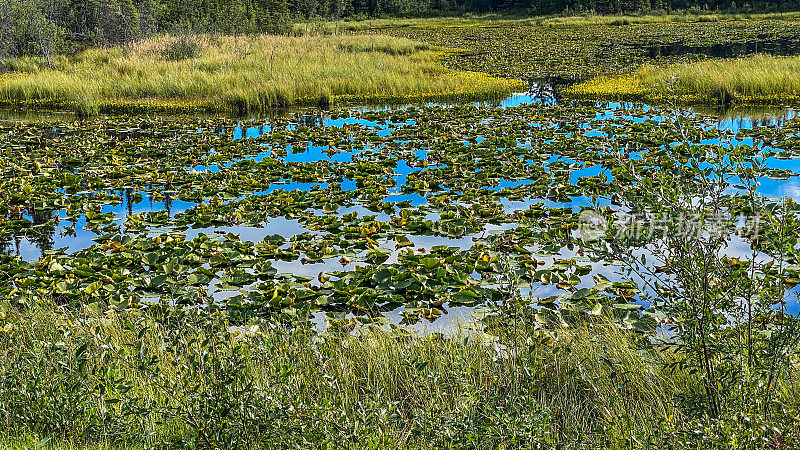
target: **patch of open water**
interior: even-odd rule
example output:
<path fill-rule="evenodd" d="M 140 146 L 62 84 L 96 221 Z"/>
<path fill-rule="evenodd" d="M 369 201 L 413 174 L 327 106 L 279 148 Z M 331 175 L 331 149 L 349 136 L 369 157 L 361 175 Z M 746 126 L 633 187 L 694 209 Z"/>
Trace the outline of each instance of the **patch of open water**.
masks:
<path fill-rule="evenodd" d="M 270 148 L 268 136 L 274 129 L 268 122 L 256 125 L 242 123 L 233 130 L 233 139 L 266 139 L 263 153 L 219 164 L 186 168 L 195 172 L 219 173 L 232 169 L 238 161 L 260 162 L 272 158 L 288 163 L 308 164 L 319 163 L 346 165 L 363 157 L 392 151 L 386 145 L 400 129 L 416 127 L 414 120 L 398 122 L 372 120 L 362 117 L 370 108 L 354 109 L 352 116 L 332 118 L 323 112 L 304 115 L 301 126 L 330 127 L 357 126 L 372 130 L 387 142 L 367 144 L 355 150 L 334 152 L 327 146 L 308 144 Z M 73 223 L 63 210 L 52 212 L 58 216 L 58 225 L 52 235 L 42 238 L 16 237 L 5 243 L 4 253 L 16 255 L 27 261 L 36 261 L 48 250 L 59 248 L 70 254 L 91 247 L 100 233 L 86 229 L 86 216 L 80 216 Z M 114 214 L 113 223 L 125 234 L 125 216 L 150 212 L 166 212 L 170 218 L 193 209 L 198 204 L 173 199 L 168 192 L 118 191 L 110 193 L 120 200 L 103 206 L 100 212 Z M 607 126 L 617 126 L 616 121 L 661 123 L 672 119 L 647 106 L 622 103 L 598 103 L 596 116 L 563 136 L 590 139 L 608 136 Z M 738 135 L 759 126 L 780 127 L 787 121 L 798 116 L 795 110 L 768 111 L 765 115 L 727 116 L 706 123 L 706 127 L 730 133 L 728 137 L 699 140 L 695 145 L 720 145 L 728 147 L 761 145 L 754 138 Z M 389 188 L 383 202 L 388 203 L 408 202 L 413 208 L 430 205 L 430 196 L 403 192 L 411 174 L 418 176 L 428 170 L 447 167 L 428 160 L 433 148 L 424 148 L 424 142 L 421 148 L 415 148 L 412 157 L 404 153 L 397 162 L 392 175 L 395 185 Z M 193 239 L 201 234 L 234 233 L 243 241 L 259 242 L 266 236 L 277 234 L 287 239 L 311 231 L 297 220 L 274 217 L 261 227 L 248 226 L 192 228 L 182 232 L 186 239 Z M 467 250 L 489 233 L 509 229 L 514 224 L 488 225 L 481 231 L 456 238 L 409 234 L 412 249 L 421 249 L 444 246 Z M 354 269 L 360 264 L 357 260 L 343 265 L 337 257 L 305 264 L 300 260 L 291 262 L 277 261 L 273 265 L 279 273 L 289 273 L 316 279 L 321 273 Z M 523 211 L 540 202 L 551 208 L 569 208 L 575 212 L 596 204 L 582 195 L 575 195 L 566 202 L 535 198 L 519 199 L 500 198 L 505 215 Z M 552 163 L 581 166 L 569 170 L 569 184 L 576 185 L 581 178 L 603 175 L 614 180 L 610 170 L 597 164 L 586 163 L 555 153 L 544 162 L 545 171 L 550 171 Z M 537 86 L 537 92 L 513 95 L 501 102 L 478 102 L 476 106 L 487 108 L 514 108 L 534 104 L 546 105 L 556 102 L 545 87 Z M 766 178 L 759 180 L 758 193 L 770 197 L 788 197 L 800 201 L 800 179 L 793 177 L 783 180 Z M 266 195 L 276 191 L 310 191 L 328 188 L 330 183 L 284 179 L 250 195 Z M 483 187 L 492 192 L 534 184 L 536 179 L 510 179 L 500 178 Z M 800 173 L 800 159 L 781 159 L 770 157 L 765 160 L 767 167 Z M 446 327 L 450 321 L 462 321 L 469 315 L 470 307 L 448 308 L 439 326 Z M 315 211 L 316 215 L 376 215 L 362 206 L 341 207 L 334 212 Z M 542 297 L 567 292 L 552 285 L 539 285 L 526 289 L 522 293 Z M 602 275 L 611 280 L 621 280 L 616 267 L 593 262 L 591 275 Z M 379 244 L 390 251 L 386 264 L 396 263 L 399 250 L 392 241 L 384 239 Z M 749 254 L 749 244 L 733 241 L 729 249 L 733 256 Z M 557 130 L 563 126 L 558 122 L 531 123 L 532 128 Z M 575 250 L 562 250 L 548 259 L 551 264 L 555 258 L 576 258 Z M 341 184 L 341 191 L 356 191 L 356 181 L 345 178 Z M 221 301 L 232 292 L 215 290 L 213 282 L 209 292 Z M 478 136 L 464 142 L 465 146 L 482 145 L 484 137 Z M 399 322 L 401 307 L 387 315 L 392 322 Z M 381 212 L 376 220 L 389 221 L 391 216 Z M 578 287 L 588 287 L 591 279 L 586 276 Z M 531 148 L 527 142 L 518 141 L 518 149 Z M 633 109 L 645 113 L 641 115 L 628 114 Z M 532 160 L 527 163 L 533 166 L 543 163 Z M 409 142 L 398 139 L 395 144 L 403 145 Z M 630 152 L 630 158 L 637 158 L 637 152 Z M 151 233 L 169 230 L 156 228 Z M 781 150 L 764 147 L 772 152 Z M 38 219 L 28 216 L 36 224 Z M 606 200 L 599 205 L 610 205 Z"/>

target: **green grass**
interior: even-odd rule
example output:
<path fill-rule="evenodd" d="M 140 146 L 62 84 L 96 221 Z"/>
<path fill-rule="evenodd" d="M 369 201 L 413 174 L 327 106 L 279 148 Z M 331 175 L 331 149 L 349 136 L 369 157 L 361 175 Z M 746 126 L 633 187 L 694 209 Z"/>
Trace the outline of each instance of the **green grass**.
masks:
<path fill-rule="evenodd" d="M 682 357 L 632 331 L 623 330 L 604 320 L 546 331 L 507 323 L 497 339 L 469 324 L 452 327 L 448 333 L 417 334 L 403 328 L 358 327 L 350 334 L 333 331 L 319 334 L 300 328 L 290 329 L 258 321 L 231 328 L 220 313 L 180 313 L 161 310 L 94 313 L 88 309 L 72 310 L 42 303 L 33 310 L 19 310 L 4 303 L 0 333 L 0 448 L 94 449 L 198 446 L 208 448 L 342 447 L 371 448 L 448 448 L 546 445 L 560 444 L 566 448 L 643 448 L 668 445 L 672 448 L 726 448 L 748 432 L 732 418 L 718 425 L 687 406 L 702 395 L 700 374 L 667 365 Z M 792 375 L 779 381 L 775 398 L 790 409 L 798 404 Z M 785 429 L 781 439 L 790 445 L 799 430 Z"/>
<path fill-rule="evenodd" d="M 650 49 L 666 45 L 701 49 L 780 40 L 788 42 L 800 38 L 800 23 L 795 12 L 783 14 L 745 16 L 725 15 L 586 16 L 521 19 L 484 18 L 462 19 L 423 19 L 388 21 L 384 23 L 373 22 L 371 32 L 407 38 L 433 45 L 467 50 L 462 53 L 447 55 L 443 63 L 454 69 L 485 72 L 496 76 L 529 80 L 584 81 L 600 76 L 630 75 L 647 64 L 661 67 L 672 64 L 696 61 L 706 56 L 692 53 L 651 56 Z M 351 26 L 367 26 L 369 22 L 359 22 Z M 352 25 L 340 24 L 340 29 Z"/>
<path fill-rule="evenodd" d="M 27 450 L 31 449 L 52 450 L 131 450 L 144 448 L 143 446 L 127 445 L 118 445 L 104 442 L 88 444 L 66 440 L 56 440 L 45 438 L 29 434 L 8 437 L 0 441 L 0 449 L 7 450 Z"/>
<path fill-rule="evenodd" d="M 776 13 L 728 13 L 694 12 L 687 11 L 683 13 L 627 15 L 599 15 L 595 14 L 542 16 L 515 16 L 492 14 L 459 16 L 454 17 L 410 18 L 395 18 L 360 20 L 301 22 L 294 25 L 294 32 L 301 34 L 308 34 L 346 32 L 354 32 L 409 28 L 442 28 L 512 26 L 565 27 L 588 26 L 612 26 L 638 24 L 712 22 L 761 20 L 790 20 L 800 17 L 800 12 Z"/>
<path fill-rule="evenodd" d="M 638 24 L 677 23 L 692 23 L 732 21 L 796 19 L 800 14 L 795 12 L 787 13 L 761 13 L 749 14 L 715 13 L 706 12 L 694 13 L 688 12 L 673 14 L 616 15 L 595 15 L 561 16 L 540 19 L 535 22 L 542 26 L 616 26 Z"/>
<path fill-rule="evenodd" d="M 199 416 L 206 430 L 226 430 L 232 448 L 246 438 L 249 445 L 269 447 L 277 445 L 342 445 L 347 442 L 357 447 L 491 447 L 532 442 L 593 442 L 598 445 L 633 439 L 658 442 L 680 427 L 682 413 L 673 400 L 678 393 L 689 393 L 697 384 L 696 376 L 665 371 L 662 360 L 669 355 L 646 349 L 635 335 L 603 322 L 548 334 L 530 329 L 516 331 L 513 341 L 500 341 L 466 327 L 454 327 L 449 334 L 415 335 L 401 329 L 357 328 L 354 335 L 279 329 L 260 324 L 229 331 L 221 319 L 170 319 L 136 312 L 96 314 L 43 307 L 23 313 L 5 307 L 0 342 L 0 408 L 8 414 L 0 423 L 0 448 L 20 448 L 50 438 L 46 449 L 136 447 L 169 442 L 200 440 L 192 421 Z M 241 419 L 251 427 L 243 439 L 236 425 Z M 157 355 L 157 362 L 147 367 L 143 355 Z M 153 405 L 128 416 L 125 409 Z M 115 386 L 130 386 L 124 392 Z"/>
<path fill-rule="evenodd" d="M 206 110 L 262 110 L 278 107 L 351 101 L 363 103 L 400 103 L 423 100 L 471 99 L 500 96 L 525 87 L 521 82 L 491 77 L 484 74 L 447 69 L 439 63 L 443 50 L 406 39 L 377 36 L 321 36 L 287 37 L 265 36 L 239 37 L 196 36 L 189 38 L 187 58 L 170 51 L 186 43 L 172 37 L 164 36 L 121 47 L 91 49 L 75 56 L 57 58 L 52 69 L 29 60 L 5 63 L 17 71 L 0 75 L 0 103 L 63 106 L 74 107 L 85 112 L 163 108 Z"/>
<path fill-rule="evenodd" d="M 673 65 L 665 67 L 645 67 L 632 75 L 617 77 L 601 77 L 572 87 L 566 92 L 570 95 L 582 98 L 639 100 L 651 102 L 661 102 L 673 100 L 687 104 L 739 104 L 743 105 L 764 104 L 800 104 L 800 57 L 776 57 L 765 55 L 755 55 L 750 57 L 730 60 L 719 59 Z"/>
<path fill-rule="evenodd" d="M 353 333 L 316 332 L 255 321 L 231 328 L 221 312 L 182 313 L 160 309 L 101 313 L 52 307 L 45 300 L 29 311 L 3 305 L 0 335 L 0 448 L 9 448 L 88 449 L 198 446 L 206 448 L 338 447 L 375 448 L 458 448 L 563 444 L 564 448 L 642 448 L 669 445 L 673 448 L 726 448 L 748 432 L 731 417 L 718 425 L 690 407 L 702 394 L 701 375 L 668 364 L 681 360 L 681 355 L 604 319 L 546 331 L 507 321 L 496 338 L 472 324 L 454 325 L 447 333 L 418 334 L 403 328 L 356 327 Z M 775 398 L 789 409 L 798 404 L 793 375 L 781 376 Z M 799 430 L 785 429 L 780 439 L 790 445 Z"/>

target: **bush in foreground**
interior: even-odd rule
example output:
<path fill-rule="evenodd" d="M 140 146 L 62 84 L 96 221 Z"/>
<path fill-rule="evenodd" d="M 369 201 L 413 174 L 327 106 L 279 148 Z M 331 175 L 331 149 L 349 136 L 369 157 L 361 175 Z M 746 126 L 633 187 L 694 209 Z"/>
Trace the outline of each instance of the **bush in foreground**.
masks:
<path fill-rule="evenodd" d="M 5 413 L 0 427 L 8 445 L 93 446 L 239 448 L 287 446 L 454 448 L 512 446 L 584 445 L 637 447 L 668 444 L 690 448 L 712 439 L 721 447 L 738 442 L 748 433 L 764 436 L 763 424 L 730 419 L 718 420 L 683 406 L 703 393 L 698 373 L 667 367 L 677 356 L 631 331 L 625 331 L 605 321 L 557 330 L 516 329 L 513 339 L 497 339 L 472 327 L 455 328 L 452 334 L 417 335 L 405 329 L 360 328 L 354 334 L 316 333 L 304 328 L 276 328 L 259 321 L 233 328 L 221 313 L 170 311 L 156 306 L 146 310 L 97 314 L 43 305 L 28 311 L 5 306 L 0 343 L 0 407 Z M 791 409 L 798 398 L 783 387 L 779 397 Z M 779 439 L 790 443 L 799 430 L 783 428 Z"/>

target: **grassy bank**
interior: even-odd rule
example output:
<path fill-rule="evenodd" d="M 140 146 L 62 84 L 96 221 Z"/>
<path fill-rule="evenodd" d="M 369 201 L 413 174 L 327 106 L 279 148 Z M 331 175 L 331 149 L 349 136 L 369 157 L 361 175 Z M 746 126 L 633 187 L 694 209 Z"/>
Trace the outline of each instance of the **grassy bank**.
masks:
<path fill-rule="evenodd" d="M 729 21 L 766 20 L 790 20 L 800 17 L 800 12 L 772 13 L 731 13 L 695 12 L 686 11 L 672 14 L 608 15 L 589 14 L 577 15 L 529 16 L 494 14 L 470 15 L 450 17 L 446 16 L 426 18 L 387 18 L 366 20 L 322 21 L 301 22 L 294 24 L 294 31 L 299 34 L 313 33 L 355 32 L 409 28 L 443 28 L 510 26 L 571 27 L 576 26 L 613 26 L 639 24 L 724 22 Z"/>
<path fill-rule="evenodd" d="M 683 414 L 671 401 L 679 392 L 690 393 L 697 383 L 690 374 L 666 373 L 662 361 L 670 355 L 643 349 L 635 335 L 602 323 L 552 334 L 527 329 L 502 342 L 477 332 L 453 329 L 454 335 L 416 336 L 400 329 L 394 331 L 366 328 L 355 331 L 359 336 L 279 329 L 256 323 L 231 331 L 221 316 L 148 312 L 109 313 L 101 315 L 41 307 L 34 311 L 19 312 L 6 308 L 0 339 L 0 407 L 7 413 L 0 426 L 7 445 L 51 439 L 55 449 L 74 446 L 140 446 L 189 443 L 204 447 L 334 446 L 438 448 L 491 447 L 531 443 L 592 442 L 599 444 L 636 440 L 659 442 L 674 434 Z"/>
<path fill-rule="evenodd" d="M 536 23 L 543 26 L 614 26 L 638 24 L 679 23 L 692 23 L 715 22 L 760 20 L 790 20 L 800 17 L 800 13 L 795 12 L 779 13 L 731 13 L 691 12 L 687 11 L 682 13 L 662 14 L 622 15 L 591 15 L 561 16 L 538 19 Z"/>
<path fill-rule="evenodd" d="M 398 103 L 423 100 L 448 100 L 482 98 L 501 95 L 524 88 L 522 83 L 481 74 L 447 69 L 438 62 L 442 51 L 428 45 L 400 38 L 368 36 L 330 36 L 280 37 L 272 36 L 226 37 L 211 36 L 175 37 L 166 36 L 135 43 L 130 46 L 88 50 L 73 57 L 56 57 L 51 69 L 41 60 L 6 61 L 5 67 L 15 71 L 0 75 L 0 103 L 74 107 L 84 112 L 117 110 L 132 111 L 151 109 L 200 110 L 261 110 L 284 106 L 349 102 L 370 103 Z"/>
<path fill-rule="evenodd" d="M 445 64 L 453 69 L 485 72 L 502 77 L 536 80 L 558 80 L 583 81 L 600 76 L 628 75 L 647 65 L 662 67 L 670 64 L 689 63 L 708 57 L 721 49 L 733 49 L 746 55 L 757 42 L 759 48 L 769 47 L 770 43 L 800 41 L 800 27 L 795 14 L 741 16 L 729 15 L 600 16 L 557 17 L 510 20 L 458 20 L 436 19 L 372 23 L 372 32 L 407 38 L 437 46 L 465 49 L 469 52 L 445 57 Z M 673 51 L 662 54 L 657 50 L 664 46 L 673 47 Z M 370 26 L 360 22 L 349 26 L 356 27 Z"/>
<path fill-rule="evenodd" d="M 661 67 L 646 67 L 632 75 L 617 77 L 601 77 L 572 87 L 567 90 L 567 95 L 589 99 L 617 99 L 658 103 L 673 101 L 688 104 L 737 104 L 744 105 L 767 104 L 800 104 L 800 57 L 774 57 L 763 55 L 731 60 L 712 60 Z"/>
<path fill-rule="evenodd" d="M 530 444 L 630 448 L 672 444 L 671 448 L 726 447 L 749 433 L 762 434 L 732 416 L 720 422 L 708 420 L 695 402 L 701 396 L 701 375 L 668 364 L 681 362 L 680 355 L 602 320 L 575 327 L 543 331 L 523 326 L 498 332 L 499 339 L 469 327 L 454 328 L 451 335 L 416 335 L 404 329 L 357 328 L 354 334 L 276 328 L 261 321 L 230 329 L 223 316 L 160 310 L 94 313 L 49 307 L 45 303 L 33 310 L 3 309 L 3 327 L 0 331 L 0 406 L 6 414 L 0 424 L 3 448 L 21 448 L 41 443 L 44 448 L 137 448 L 155 446 L 219 448 L 330 447 L 490 448 Z M 789 378 L 781 379 L 776 395 L 783 405 L 798 404 Z M 780 432 L 783 442 L 791 442 L 798 430 L 789 428 Z"/>

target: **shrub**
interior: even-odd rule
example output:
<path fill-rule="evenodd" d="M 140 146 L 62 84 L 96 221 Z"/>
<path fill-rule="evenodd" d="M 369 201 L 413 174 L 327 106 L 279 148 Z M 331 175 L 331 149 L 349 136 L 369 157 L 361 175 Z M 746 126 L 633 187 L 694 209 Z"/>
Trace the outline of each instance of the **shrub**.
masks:
<path fill-rule="evenodd" d="M 164 48 L 161 53 L 165 60 L 172 61 L 182 61 L 199 57 L 201 53 L 199 44 L 191 37 L 187 35 L 182 35 L 174 39 L 169 40 L 165 43 Z"/>

